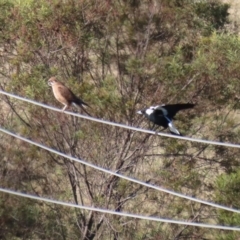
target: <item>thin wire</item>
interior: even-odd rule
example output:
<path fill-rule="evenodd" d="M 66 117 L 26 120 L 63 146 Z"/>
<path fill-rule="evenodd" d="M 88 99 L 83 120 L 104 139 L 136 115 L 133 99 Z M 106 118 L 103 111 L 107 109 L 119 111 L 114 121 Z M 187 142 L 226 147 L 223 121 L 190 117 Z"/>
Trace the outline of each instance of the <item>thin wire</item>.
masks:
<path fill-rule="evenodd" d="M 203 143 L 207 144 L 214 145 L 229 147 L 236 148 L 240 148 L 240 145 L 237 144 L 227 143 L 216 141 L 206 140 L 181 136 L 175 135 L 159 132 L 152 131 L 150 130 L 129 126 L 122 124 L 116 123 L 101 119 L 99 119 L 92 117 L 67 111 L 64 111 L 64 113 L 70 115 L 78 117 L 92 121 L 105 124 L 122 128 L 140 132 L 167 137 L 185 140 L 195 142 Z M 52 107 L 32 100 L 17 96 L 13 94 L 8 93 L 1 90 L 0 89 L 0 94 L 3 94 L 7 96 L 12 97 L 19 100 L 34 104 L 35 105 L 58 112 L 62 112 L 62 110 L 57 108 Z"/>
<path fill-rule="evenodd" d="M 111 210 L 97 208 L 79 205 L 74 204 L 51 199 L 47 198 L 40 197 L 33 195 L 17 192 L 10 190 L 2 188 L 0 188 L 0 192 L 2 192 L 18 196 L 27 198 L 56 204 L 64 206 L 77 208 L 86 210 L 93 211 L 115 215 L 134 218 L 153 221 L 161 222 L 178 224 L 183 225 L 195 226 L 200 227 L 217 229 L 226 230 L 231 230 L 240 231 L 240 228 L 234 227 L 223 226 L 215 225 L 211 225 L 199 223 L 195 223 L 191 222 L 174 220 L 155 217 L 151 217 L 133 214 L 122 212 L 118 212 Z"/>
<path fill-rule="evenodd" d="M 34 142 L 33 141 L 20 136 L 10 132 L 10 131 L 0 128 L 0 131 L 14 137 L 31 144 L 48 151 L 69 159 L 100 171 L 113 175 L 118 177 L 150 188 L 167 193 L 168 193 L 175 196 L 186 199 L 203 204 L 225 210 L 237 213 L 240 213 L 240 210 L 235 209 L 223 206 L 217 204 L 202 200 L 187 196 L 183 194 L 177 193 L 170 190 L 165 189 L 161 187 L 156 186 L 137 180 L 111 171 L 97 166 L 93 164 L 89 163 L 85 161 L 65 154 L 50 148 L 38 143 Z"/>

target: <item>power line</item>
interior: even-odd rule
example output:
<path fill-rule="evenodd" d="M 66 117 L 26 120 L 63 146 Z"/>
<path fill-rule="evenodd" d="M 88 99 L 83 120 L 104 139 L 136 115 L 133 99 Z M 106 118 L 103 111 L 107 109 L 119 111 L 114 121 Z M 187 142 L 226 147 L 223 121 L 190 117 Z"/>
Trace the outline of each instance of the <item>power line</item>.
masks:
<path fill-rule="evenodd" d="M 206 140 L 181 136 L 175 135 L 159 132 L 157 132 L 145 129 L 129 126 L 122 124 L 116 123 L 101 119 L 96 118 L 67 111 L 64 111 L 64 113 L 70 115 L 78 117 L 92 121 L 100 123 L 118 127 L 131 130 L 150 134 L 155 135 L 157 135 L 165 137 L 175 138 L 189 141 L 202 143 L 206 144 L 222 146 L 236 148 L 240 148 L 240 145 L 237 144 L 227 143 L 216 141 Z M 3 94 L 10 97 L 36 105 L 48 109 L 59 112 L 62 112 L 62 110 L 57 108 L 52 107 L 38 102 L 8 93 L 4 91 L 0 90 L 0 94 Z"/>
<path fill-rule="evenodd" d="M 15 134 L 9 131 L 2 128 L 0 128 L 0 131 L 9 135 L 36 146 L 58 155 L 69 159 L 100 171 L 113 175 L 118 177 L 150 188 L 170 194 L 178 197 L 190 200 L 196 202 L 204 204 L 210 206 L 225 210 L 237 213 L 240 213 L 240 210 L 235 209 L 223 206 L 213 203 L 202 200 L 187 196 L 183 194 L 177 193 L 170 190 L 165 189 L 161 187 L 156 186 L 137 180 L 111 171 L 97 166 L 93 164 L 89 163 L 85 161 L 65 154 L 38 143 Z"/>
<path fill-rule="evenodd" d="M 217 225 L 213 225 L 198 223 L 183 221 L 153 217 L 139 215 L 128 213 L 122 212 L 118 212 L 111 210 L 97 208 L 79 205 L 74 204 L 46 198 L 40 197 L 33 195 L 17 192 L 10 190 L 2 188 L 0 188 L 0 192 L 2 192 L 18 196 L 27 198 L 46 202 L 60 205 L 64 206 L 77 208 L 86 210 L 99 212 L 102 213 L 116 215 L 126 217 L 136 218 L 138 219 L 154 221 L 160 222 L 171 223 L 176 224 L 193 226 L 200 227 L 218 229 L 225 230 L 229 230 L 240 231 L 240 228 L 235 227 L 221 226 Z"/>

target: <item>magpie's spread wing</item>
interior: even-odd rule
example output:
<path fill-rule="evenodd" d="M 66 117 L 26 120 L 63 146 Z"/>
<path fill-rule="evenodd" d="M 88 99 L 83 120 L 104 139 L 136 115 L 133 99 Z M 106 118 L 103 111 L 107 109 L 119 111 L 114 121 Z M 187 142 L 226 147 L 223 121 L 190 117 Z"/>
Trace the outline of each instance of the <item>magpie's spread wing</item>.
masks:
<path fill-rule="evenodd" d="M 186 103 L 188 104 L 172 104 L 160 106 L 155 110 L 160 109 L 165 109 L 167 113 L 167 116 L 172 119 L 176 114 L 179 111 L 185 109 L 193 108 L 194 106 L 194 104 Z"/>

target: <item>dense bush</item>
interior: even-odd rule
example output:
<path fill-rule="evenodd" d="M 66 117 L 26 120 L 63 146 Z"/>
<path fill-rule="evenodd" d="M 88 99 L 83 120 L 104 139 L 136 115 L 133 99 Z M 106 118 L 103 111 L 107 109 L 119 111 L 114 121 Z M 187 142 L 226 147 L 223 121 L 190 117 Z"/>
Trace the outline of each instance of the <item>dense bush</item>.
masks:
<path fill-rule="evenodd" d="M 91 106 L 91 114 L 96 117 L 137 127 L 150 128 L 146 120 L 137 115 L 136 111 L 152 104 L 183 102 L 193 102 L 197 104 L 194 110 L 179 114 L 176 124 L 183 134 L 195 137 L 235 143 L 239 142 L 239 60 L 240 42 L 237 36 L 229 34 L 225 28 L 228 18 L 228 5 L 215 1 L 201 1 L 175 0 L 151 1 L 67 0 L 63 1 L 25 0 L 20 1 L 0 0 L 1 15 L 0 20 L 0 83 L 3 90 L 44 103 L 61 107 L 56 101 L 47 83 L 48 78 L 55 75 Z M 232 206 L 231 196 L 239 190 L 234 188 L 228 192 L 223 182 L 239 173 L 239 150 L 212 146 L 149 135 L 96 123 L 49 110 L 1 96 L 0 126 L 57 150 L 119 173 L 192 196 Z M 230 222 L 231 214 L 219 212 L 215 209 L 164 194 L 94 170 L 1 134 L 1 182 L 3 187 L 77 204 L 133 213 L 196 222 L 212 222 L 224 224 L 239 225 L 239 219 Z M 6 239 L 181 239 L 215 239 L 220 236 L 219 231 L 187 226 L 171 225 L 113 216 L 94 212 L 70 209 L 1 194 L 1 212 L 0 216 L 1 238 Z M 220 191 L 225 191 L 226 198 L 220 198 Z M 228 236 L 227 232 L 221 232 L 221 237 Z M 234 187 L 237 177 L 231 180 Z"/>

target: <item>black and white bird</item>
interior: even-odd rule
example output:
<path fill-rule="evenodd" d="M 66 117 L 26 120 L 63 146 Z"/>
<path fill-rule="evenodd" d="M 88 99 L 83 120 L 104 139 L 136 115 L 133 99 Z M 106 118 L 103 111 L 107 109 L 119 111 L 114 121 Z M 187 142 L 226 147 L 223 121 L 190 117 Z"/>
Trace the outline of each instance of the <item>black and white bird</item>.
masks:
<path fill-rule="evenodd" d="M 174 104 L 164 105 L 152 106 L 146 109 L 141 110 L 136 113 L 141 114 L 142 114 L 146 116 L 150 121 L 157 125 L 162 126 L 165 130 L 168 126 L 169 128 L 171 133 L 177 135 L 181 135 L 180 133 L 175 127 L 173 123 L 174 116 L 176 115 L 178 111 L 185 109 L 193 108 L 195 105 L 196 104 L 187 103 L 185 104 Z"/>

